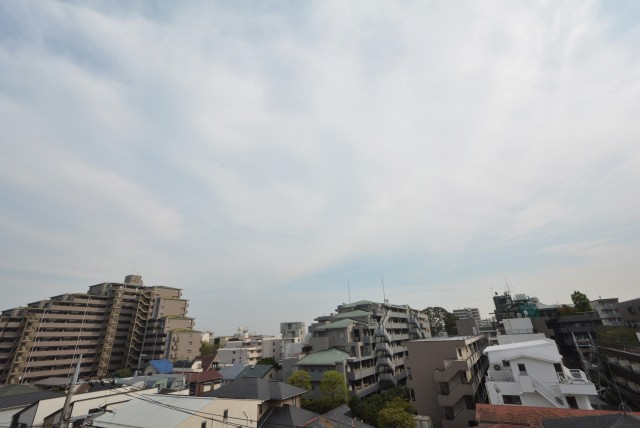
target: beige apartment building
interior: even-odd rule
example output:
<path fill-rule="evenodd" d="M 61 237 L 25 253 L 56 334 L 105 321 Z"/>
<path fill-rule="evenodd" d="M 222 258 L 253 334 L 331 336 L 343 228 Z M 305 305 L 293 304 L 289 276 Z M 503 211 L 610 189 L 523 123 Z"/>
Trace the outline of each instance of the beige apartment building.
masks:
<path fill-rule="evenodd" d="M 488 359 L 482 352 L 488 345 L 488 341 L 483 335 L 471 336 L 443 337 L 405 342 L 408 352 L 405 363 L 410 374 L 406 384 L 410 391 L 412 405 L 419 415 L 429 416 L 435 428 L 458 428 L 467 427 L 470 420 L 475 419 L 475 403 L 485 402 L 487 395 L 482 380 L 488 368 Z"/>
<path fill-rule="evenodd" d="M 311 335 L 308 344 L 309 355 L 301 359 L 294 365 L 296 369 L 305 369 L 310 365 L 315 365 L 319 368 L 333 365 L 335 371 L 339 365 L 344 366 L 347 387 L 351 395 L 363 397 L 384 389 L 406 383 L 407 373 L 404 360 L 407 349 L 404 344 L 407 340 L 430 338 L 430 328 L 427 317 L 418 310 L 411 308 L 407 305 L 394 305 L 387 302 L 379 303 L 364 300 L 338 306 L 336 313 L 316 318 L 309 330 Z M 345 361 L 330 360 L 335 354 L 323 352 L 335 348 L 348 356 Z M 319 379 L 322 373 L 317 370 L 312 376 L 312 383 Z"/>
<path fill-rule="evenodd" d="M 90 286 L 88 292 L 63 294 L 16 308 L 4 310 L 0 315 L 0 384 L 32 382 L 49 377 L 71 377 L 81 354 L 82 358 L 80 377 L 105 377 L 122 368 L 136 369 L 141 366 L 142 360 L 188 357 L 177 352 L 196 355 L 200 346 L 199 333 L 194 331 L 194 319 L 187 316 L 188 301 L 181 298 L 181 289 L 162 286 L 145 287 L 140 275 L 127 275 L 123 283 L 103 283 Z"/>

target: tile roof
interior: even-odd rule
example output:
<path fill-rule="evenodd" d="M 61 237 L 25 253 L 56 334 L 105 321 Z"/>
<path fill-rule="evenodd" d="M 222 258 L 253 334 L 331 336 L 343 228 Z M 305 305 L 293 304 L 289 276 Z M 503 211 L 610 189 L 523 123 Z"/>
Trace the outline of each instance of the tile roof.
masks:
<path fill-rule="evenodd" d="M 600 410 L 593 410 L 562 408 L 535 407 L 527 406 L 505 405 L 476 404 L 476 419 L 485 424 L 516 424 L 540 428 L 544 428 L 543 420 L 557 418 L 571 418 L 583 416 L 610 415 L 623 413 L 618 411 Z M 640 416 L 640 413 L 627 413 L 636 416 Z"/>
<path fill-rule="evenodd" d="M 173 372 L 173 364 L 171 361 L 167 360 L 152 360 L 148 363 L 160 374 L 169 374 Z"/>
<path fill-rule="evenodd" d="M 296 366 L 313 365 L 332 365 L 337 362 L 341 362 L 345 360 L 350 357 L 350 354 L 340 349 L 336 348 L 331 348 L 321 351 L 315 352 L 306 356 L 301 359 L 295 364 Z"/>
<path fill-rule="evenodd" d="M 302 395 L 308 391 L 279 381 L 269 381 L 259 378 L 240 378 L 213 391 L 210 391 L 202 395 L 206 397 L 231 398 L 240 399 L 257 399 L 263 401 L 275 400 L 280 401 L 288 399 L 292 397 Z"/>
<path fill-rule="evenodd" d="M 0 410 L 4 409 L 8 409 L 16 407 L 28 406 L 40 400 L 61 397 L 66 395 L 62 392 L 53 391 L 40 389 L 30 385 L 23 385 L 18 384 L 14 385 L 8 385 L 0 386 Z"/>
<path fill-rule="evenodd" d="M 235 379 L 247 377 L 252 377 L 263 378 L 273 369 L 274 369 L 272 365 L 268 365 L 256 364 L 257 365 L 247 366 Z"/>
<path fill-rule="evenodd" d="M 355 310 L 351 311 L 345 312 L 340 313 L 335 316 L 336 319 L 351 318 L 356 318 L 368 316 L 370 315 L 370 312 L 365 311 L 361 310 Z"/>
<path fill-rule="evenodd" d="M 218 371 L 212 370 L 200 372 L 195 372 L 185 373 L 186 383 L 197 382 L 195 383 L 213 381 L 222 379 L 222 375 Z"/>
<path fill-rule="evenodd" d="M 640 427 L 640 417 L 627 414 L 613 414 L 609 415 L 600 415 L 590 416 L 572 417 L 557 419 L 545 419 L 543 422 L 543 428 L 571 428 L 575 427 L 586 428 L 600 428 L 604 427 L 611 428 L 636 428 Z"/>
<path fill-rule="evenodd" d="M 319 414 L 293 406 L 283 406 L 274 408 L 263 416 L 258 423 L 259 428 L 271 428 L 294 427 L 300 427 L 307 426 L 308 423 L 319 418 Z"/>

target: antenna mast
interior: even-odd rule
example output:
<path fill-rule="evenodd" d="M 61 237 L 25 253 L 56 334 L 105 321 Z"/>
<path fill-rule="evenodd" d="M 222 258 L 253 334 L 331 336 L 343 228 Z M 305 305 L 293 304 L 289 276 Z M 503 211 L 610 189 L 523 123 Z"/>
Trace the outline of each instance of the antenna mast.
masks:
<path fill-rule="evenodd" d="M 350 282 L 348 279 L 348 300 L 349 304 L 351 302 L 350 291 Z"/>
<path fill-rule="evenodd" d="M 381 275 L 382 285 L 383 295 L 384 303 L 386 303 L 388 302 L 386 298 L 386 296 L 384 284 L 384 279 L 382 273 Z"/>

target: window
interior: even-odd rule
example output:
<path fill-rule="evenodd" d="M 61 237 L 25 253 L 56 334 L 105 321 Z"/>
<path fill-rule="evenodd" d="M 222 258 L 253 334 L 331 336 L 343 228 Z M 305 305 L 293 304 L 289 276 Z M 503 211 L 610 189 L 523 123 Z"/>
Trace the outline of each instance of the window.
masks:
<path fill-rule="evenodd" d="M 526 364 L 518 364 L 518 368 L 521 375 L 526 375 L 527 373 L 525 365 Z"/>
<path fill-rule="evenodd" d="M 223 419 L 226 421 L 228 418 L 228 409 L 225 409 L 223 413 Z"/>
<path fill-rule="evenodd" d="M 204 422 L 201 422 L 201 428 L 206 428 L 206 421 L 202 421 Z"/>
<path fill-rule="evenodd" d="M 522 405 L 521 401 L 520 396 L 516 395 L 502 395 L 503 401 L 504 404 L 513 405 Z"/>

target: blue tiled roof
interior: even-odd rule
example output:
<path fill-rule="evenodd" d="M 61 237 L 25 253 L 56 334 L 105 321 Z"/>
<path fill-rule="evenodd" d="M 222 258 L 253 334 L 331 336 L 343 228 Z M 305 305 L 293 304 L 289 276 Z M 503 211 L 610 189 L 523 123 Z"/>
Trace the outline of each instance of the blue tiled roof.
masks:
<path fill-rule="evenodd" d="M 173 373 L 173 364 L 171 361 L 167 360 L 152 360 L 148 363 L 160 374 L 169 374 Z"/>

